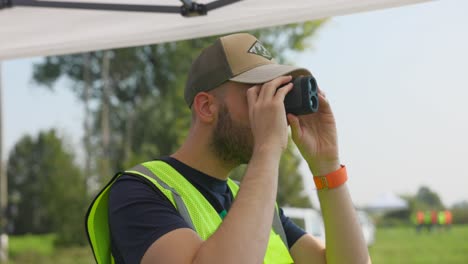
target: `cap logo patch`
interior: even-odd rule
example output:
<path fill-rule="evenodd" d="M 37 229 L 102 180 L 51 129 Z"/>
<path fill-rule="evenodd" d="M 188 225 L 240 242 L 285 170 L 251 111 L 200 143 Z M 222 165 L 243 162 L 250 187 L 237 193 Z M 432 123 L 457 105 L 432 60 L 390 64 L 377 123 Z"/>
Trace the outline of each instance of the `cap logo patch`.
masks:
<path fill-rule="evenodd" d="M 256 41 L 251 47 L 248 51 L 248 53 L 255 54 L 263 57 L 269 60 L 273 59 L 271 53 L 258 41 Z"/>

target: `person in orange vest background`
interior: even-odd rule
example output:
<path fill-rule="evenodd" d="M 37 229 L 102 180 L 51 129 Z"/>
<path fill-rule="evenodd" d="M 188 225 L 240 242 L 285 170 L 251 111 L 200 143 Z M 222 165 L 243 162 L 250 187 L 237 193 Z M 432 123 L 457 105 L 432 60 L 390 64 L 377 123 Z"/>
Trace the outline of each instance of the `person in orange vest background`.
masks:
<path fill-rule="evenodd" d="M 415 218 L 416 222 L 415 223 L 416 227 L 416 231 L 419 233 L 423 227 L 424 225 L 424 212 L 420 210 L 419 209 L 416 213 L 416 220 Z"/>
<path fill-rule="evenodd" d="M 438 224 L 438 215 L 436 210 L 431 210 L 431 229 L 433 232 L 436 228 Z"/>
<path fill-rule="evenodd" d="M 447 229 L 448 230 L 449 230 L 452 224 L 453 217 L 452 216 L 452 212 L 449 210 L 445 210 L 445 225 Z"/>

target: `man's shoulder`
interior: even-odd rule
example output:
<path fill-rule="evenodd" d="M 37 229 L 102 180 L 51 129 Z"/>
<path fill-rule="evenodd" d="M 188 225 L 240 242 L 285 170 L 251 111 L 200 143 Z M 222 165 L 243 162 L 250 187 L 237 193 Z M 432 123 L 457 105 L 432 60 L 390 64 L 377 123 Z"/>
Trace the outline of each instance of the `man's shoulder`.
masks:
<path fill-rule="evenodd" d="M 165 198 L 165 196 L 150 182 L 142 177 L 126 173 L 124 173 L 111 185 L 109 196 L 110 206 L 112 206 L 113 202 L 119 203 L 123 201 L 134 201 L 150 199 L 156 199 Z"/>
<path fill-rule="evenodd" d="M 119 188 L 115 186 L 119 186 L 123 185 L 127 186 L 146 186 L 149 184 L 142 178 L 135 174 L 124 172 L 115 180 L 115 181 L 111 187 L 112 188 Z"/>
<path fill-rule="evenodd" d="M 152 243 L 167 233 L 179 228 L 190 228 L 166 196 L 156 188 L 136 175 L 126 174 L 124 173 L 112 184 L 109 196 L 109 225 L 112 237 L 112 253 L 118 255 L 127 263 L 140 263 L 143 256 L 146 251 Z"/>

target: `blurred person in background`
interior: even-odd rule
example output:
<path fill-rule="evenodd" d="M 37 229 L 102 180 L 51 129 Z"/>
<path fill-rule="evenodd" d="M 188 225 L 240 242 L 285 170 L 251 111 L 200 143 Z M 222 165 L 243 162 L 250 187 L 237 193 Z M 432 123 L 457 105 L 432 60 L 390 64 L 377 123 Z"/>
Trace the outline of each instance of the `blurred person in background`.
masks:
<path fill-rule="evenodd" d="M 421 231 L 424 226 L 424 212 L 420 210 L 418 210 L 415 215 L 414 218 L 414 222 L 416 229 L 417 233 L 421 232 Z"/>
<path fill-rule="evenodd" d="M 431 224 L 431 231 L 433 231 L 433 232 L 437 229 L 438 223 L 438 215 L 436 210 L 434 209 L 433 208 L 430 212 Z"/>
<path fill-rule="evenodd" d="M 438 226 L 439 230 L 443 230 L 446 224 L 446 216 L 445 211 L 439 211 L 438 214 Z"/>
<path fill-rule="evenodd" d="M 424 224 L 425 226 L 427 231 L 430 232 L 431 230 L 431 223 L 432 225 L 431 216 L 431 212 L 432 211 L 428 210 L 426 212 L 425 210 L 424 217 Z"/>
<path fill-rule="evenodd" d="M 452 212 L 449 210 L 445 210 L 445 225 L 447 230 L 450 230 L 452 223 L 453 219 Z"/>

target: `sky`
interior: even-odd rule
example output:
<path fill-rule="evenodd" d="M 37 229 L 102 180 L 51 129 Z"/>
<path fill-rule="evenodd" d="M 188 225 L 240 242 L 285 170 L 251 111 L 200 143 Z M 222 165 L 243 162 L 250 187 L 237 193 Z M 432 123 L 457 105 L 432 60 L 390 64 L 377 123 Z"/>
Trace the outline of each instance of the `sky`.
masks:
<path fill-rule="evenodd" d="M 447 207 L 460 200 L 468 200 L 468 167 L 465 162 L 468 156 L 468 45 L 468 15 L 468 0 L 444 0 L 409 6 L 330 18 L 310 41 L 311 48 L 300 54 L 291 54 L 289 59 L 298 65 L 310 69 L 330 101 L 337 121 L 341 162 L 347 166 L 349 178 L 348 185 L 355 204 L 364 207 L 383 193 L 406 194 L 412 195 L 424 184 L 439 194 Z M 69 89 L 70 83 L 65 80 L 59 81 L 51 91 L 32 82 L 33 63 L 41 62 L 41 57 L 2 61 L 4 124 L 4 161 L 17 139 L 26 134 L 36 135 L 40 130 L 56 127 L 75 151 L 82 153 L 80 144 L 83 133 L 83 106 Z M 304 175 L 307 192 L 314 198 L 312 178 L 304 162 L 300 168 Z"/>

